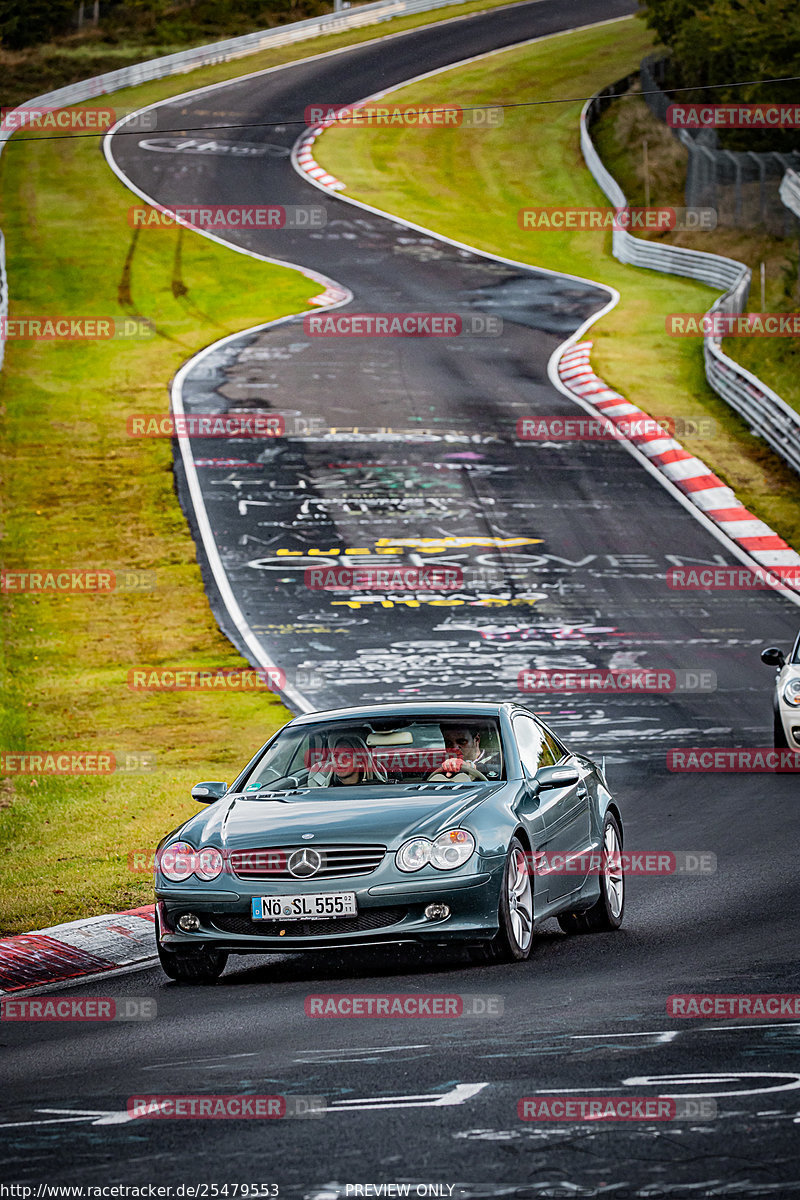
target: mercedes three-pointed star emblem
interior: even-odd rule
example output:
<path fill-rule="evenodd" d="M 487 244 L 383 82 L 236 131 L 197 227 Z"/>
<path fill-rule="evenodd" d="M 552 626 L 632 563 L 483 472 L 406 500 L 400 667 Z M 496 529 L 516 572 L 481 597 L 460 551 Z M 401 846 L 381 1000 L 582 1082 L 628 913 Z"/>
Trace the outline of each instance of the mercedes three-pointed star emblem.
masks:
<path fill-rule="evenodd" d="M 289 872 L 297 878 L 307 878 L 316 874 L 322 866 L 322 857 L 317 851 L 309 847 L 305 847 L 292 853 L 289 858 L 287 864 Z"/>

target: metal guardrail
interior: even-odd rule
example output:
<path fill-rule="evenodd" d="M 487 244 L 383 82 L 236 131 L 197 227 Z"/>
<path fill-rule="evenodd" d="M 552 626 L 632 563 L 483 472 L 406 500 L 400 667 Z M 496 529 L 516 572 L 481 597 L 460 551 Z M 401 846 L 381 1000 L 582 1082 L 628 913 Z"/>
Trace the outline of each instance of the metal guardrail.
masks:
<path fill-rule="evenodd" d="M 58 107 L 91 99 L 131 86 L 254 54 L 263 49 L 296 43 L 325 33 L 368 26 L 401 16 L 458 4 L 465 0 L 377 0 L 357 8 L 329 14 L 239 36 L 138 63 L 77 82 L 33 98 L 17 108 L 22 109 L 34 107 Z M 7 141 L 14 131 L 0 130 L 0 142 Z"/>
<path fill-rule="evenodd" d="M 783 177 L 779 190 L 780 197 L 785 206 L 797 216 L 800 217 L 800 174 L 792 170 L 788 170 Z"/>
<path fill-rule="evenodd" d="M 747 421 L 753 433 L 761 437 L 790 466 L 800 475 L 800 414 L 758 378 L 723 353 L 720 337 L 705 336 L 703 348 L 705 371 L 709 385 Z M 712 253 L 665 245 L 635 237 L 623 229 L 614 229 L 611 250 L 619 261 L 635 266 L 690 278 L 722 289 L 723 293 L 711 307 L 708 313 L 743 314 L 747 302 L 752 274 L 744 263 Z M 580 119 L 580 142 L 585 161 L 595 180 L 614 207 L 626 207 L 628 202 L 620 186 L 604 166 L 591 140 L 590 127 L 614 97 L 626 91 L 636 77 L 636 72 L 603 89 L 585 104 Z M 783 182 L 800 205 L 800 177 L 788 172 L 796 181 Z"/>
<path fill-rule="evenodd" d="M 67 85 L 31 99 L 16 108 L 14 112 L 35 108 L 58 108 L 96 98 L 124 88 L 248 56 L 266 48 L 283 46 L 339 30 L 359 28 L 402 16 L 459 4 L 465 0 L 377 0 L 362 6 L 224 40 L 135 64 Z M 0 318 L 8 316 L 8 281 L 3 234 L 0 229 Z M 0 126 L 0 154 L 16 130 L 8 126 Z M 0 319 L 0 369 L 3 363 L 5 344 L 5 323 Z"/>

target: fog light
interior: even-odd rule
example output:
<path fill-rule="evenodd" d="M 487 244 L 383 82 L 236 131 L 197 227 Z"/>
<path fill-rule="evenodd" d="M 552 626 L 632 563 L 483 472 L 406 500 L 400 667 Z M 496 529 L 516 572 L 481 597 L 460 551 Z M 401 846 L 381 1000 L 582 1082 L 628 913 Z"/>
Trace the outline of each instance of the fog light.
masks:
<path fill-rule="evenodd" d="M 201 923 L 199 917 L 191 913 L 184 914 L 178 919 L 177 924 L 179 929 L 184 932 L 195 932 L 199 930 Z"/>
<path fill-rule="evenodd" d="M 442 920 L 450 916 L 450 909 L 447 905 L 439 903 L 432 903 L 425 908 L 424 913 L 427 920 Z"/>

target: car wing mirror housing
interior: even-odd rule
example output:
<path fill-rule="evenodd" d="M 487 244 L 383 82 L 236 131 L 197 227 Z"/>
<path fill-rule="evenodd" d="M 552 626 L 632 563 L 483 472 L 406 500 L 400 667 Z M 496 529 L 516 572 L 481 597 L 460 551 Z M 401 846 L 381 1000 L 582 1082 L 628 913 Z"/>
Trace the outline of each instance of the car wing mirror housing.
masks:
<path fill-rule="evenodd" d="M 539 768 L 534 778 L 534 782 L 538 785 L 539 790 L 554 788 L 564 788 L 580 782 L 580 774 L 575 766 L 550 766 Z"/>
<path fill-rule="evenodd" d="M 768 647 L 761 651 L 761 660 L 767 665 L 774 666 L 780 669 L 785 663 L 785 657 L 782 651 L 776 647 Z"/>
<path fill-rule="evenodd" d="M 215 781 L 198 783 L 191 790 L 191 795 L 192 799 L 200 803 L 209 804 L 223 797 L 229 788 L 226 782 Z"/>

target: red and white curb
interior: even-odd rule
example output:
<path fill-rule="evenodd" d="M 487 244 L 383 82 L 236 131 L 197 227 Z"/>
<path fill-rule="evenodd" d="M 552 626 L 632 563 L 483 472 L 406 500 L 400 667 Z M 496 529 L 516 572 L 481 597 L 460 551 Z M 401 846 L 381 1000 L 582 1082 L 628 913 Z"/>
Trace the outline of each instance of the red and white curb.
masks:
<path fill-rule="evenodd" d="M 294 161 L 298 169 L 320 185 L 332 191 L 343 191 L 347 185 L 335 177 L 318 164 L 314 158 L 312 148 L 317 138 L 326 128 L 335 123 L 333 118 L 308 129 L 301 137 L 295 147 L 293 154 Z"/>
<path fill-rule="evenodd" d="M 309 299 L 309 303 L 321 306 L 333 306 L 338 305 L 352 298 L 351 294 L 348 289 L 330 283 L 321 293 Z"/>
<path fill-rule="evenodd" d="M 593 372 L 590 363 L 591 341 L 585 341 L 567 348 L 558 361 L 558 375 L 563 384 L 584 402 L 593 406 L 601 416 L 626 427 L 639 420 L 647 422 L 642 433 L 631 430 L 627 437 L 673 485 L 729 538 L 763 568 L 800 566 L 800 555 L 765 523 L 740 504 L 731 488 L 727 487 L 704 462 L 684 449 L 677 440 L 652 429 L 652 418 L 611 388 Z"/>
<path fill-rule="evenodd" d="M 156 954 L 154 922 L 155 905 L 58 925 L 29 933 L 0 939 L 0 996 L 31 988 L 78 979 L 82 977 L 119 969 L 152 960 Z"/>

